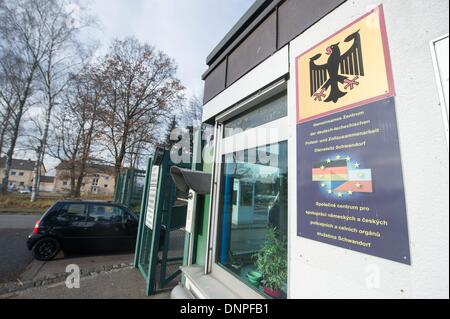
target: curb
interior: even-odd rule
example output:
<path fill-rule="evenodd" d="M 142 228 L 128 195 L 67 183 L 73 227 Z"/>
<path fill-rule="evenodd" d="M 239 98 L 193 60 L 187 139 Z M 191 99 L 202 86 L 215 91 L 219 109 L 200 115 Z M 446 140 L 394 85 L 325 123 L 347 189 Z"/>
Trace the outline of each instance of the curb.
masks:
<path fill-rule="evenodd" d="M 44 277 L 35 279 L 30 281 L 23 282 L 18 279 L 16 282 L 12 282 L 0 284 L 0 299 L 4 298 L 4 295 L 6 295 L 30 289 L 35 288 L 44 287 L 61 283 L 64 283 L 69 273 L 59 273 L 55 274 L 51 274 Z M 106 265 L 96 268 L 80 269 L 80 279 L 87 278 L 118 271 L 134 268 L 134 263 L 120 263 L 122 264 Z"/>
<path fill-rule="evenodd" d="M 35 210 L 31 211 L 33 210 L 27 211 L 29 210 L 20 211 L 22 210 L 6 210 L 0 209 L 0 215 L 44 215 L 42 214 L 46 211 L 44 210 L 38 210 L 40 211 Z"/>

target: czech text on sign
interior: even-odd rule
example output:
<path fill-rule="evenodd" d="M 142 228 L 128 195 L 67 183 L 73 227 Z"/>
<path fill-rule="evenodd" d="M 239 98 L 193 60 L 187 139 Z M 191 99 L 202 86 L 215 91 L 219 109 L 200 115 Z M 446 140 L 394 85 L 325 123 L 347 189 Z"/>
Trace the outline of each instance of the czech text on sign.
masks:
<path fill-rule="evenodd" d="M 297 119 L 299 123 L 392 96 L 394 92 L 387 41 L 382 8 L 379 6 L 350 25 L 339 31 L 301 55 L 296 60 L 297 84 Z"/>
<path fill-rule="evenodd" d="M 150 228 L 151 229 L 153 229 L 154 218 L 154 214 L 156 207 L 156 199 L 157 191 L 159 176 L 160 167 L 156 165 L 152 167 L 148 197 L 147 211 L 146 218 L 146 226 Z"/>
<path fill-rule="evenodd" d="M 297 175 L 298 187 L 297 206 L 298 204 L 297 225 L 298 235 L 310 239 L 407 264 L 410 263 L 409 243 L 402 171 L 397 130 L 394 98 L 389 98 L 353 109 L 341 112 L 299 125 L 297 130 L 298 150 L 298 170 Z"/>

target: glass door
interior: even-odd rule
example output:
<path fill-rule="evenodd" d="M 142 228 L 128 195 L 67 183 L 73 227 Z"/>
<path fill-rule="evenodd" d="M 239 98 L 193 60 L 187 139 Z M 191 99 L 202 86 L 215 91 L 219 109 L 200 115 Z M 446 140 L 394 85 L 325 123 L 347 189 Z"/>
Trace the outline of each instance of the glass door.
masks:
<path fill-rule="evenodd" d="M 215 182 L 217 186 L 214 191 L 212 242 L 211 273 L 228 285 L 232 289 L 238 291 L 241 296 L 251 298 L 256 296 L 267 297 L 266 290 L 277 290 L 281 297 L 286 294 L 287 269 L 287 183 L 288 179 L 287 154 L 287 105 L 286 92 L 282 92 L 258 104 L 252 108 L 217 124 L 222 137 L 217 149 Z"/>

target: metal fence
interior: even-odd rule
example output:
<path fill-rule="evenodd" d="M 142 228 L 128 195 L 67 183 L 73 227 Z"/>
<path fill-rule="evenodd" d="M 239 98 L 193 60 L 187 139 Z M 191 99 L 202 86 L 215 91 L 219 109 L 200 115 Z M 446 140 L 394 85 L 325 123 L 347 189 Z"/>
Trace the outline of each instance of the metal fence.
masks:
<path fill-rule="evenodd" d="M 116 179 L 115 191 L 114 196 L 114 201 L 122 204 L 128 207 L 138 214 L 140 211 L 140 207 L 142 199 L 145 180 L 146 172 L 142 170 L 131 169 L 127 169 L 120 174 Z"/>

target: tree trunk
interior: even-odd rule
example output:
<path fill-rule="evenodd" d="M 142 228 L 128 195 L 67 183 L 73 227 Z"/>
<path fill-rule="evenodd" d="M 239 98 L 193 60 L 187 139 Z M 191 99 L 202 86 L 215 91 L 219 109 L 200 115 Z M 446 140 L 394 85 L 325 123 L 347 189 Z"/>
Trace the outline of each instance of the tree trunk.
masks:
<path fill-rule="evenodd" d="M 85 153 L 85 149 L 83 149 L 83 152 L 78 174 L 77 178 L 77 182 L 76 186 L 75 195 L 76 198 L 80 198 L 81 196 L 81 189 L 85 173 L 86 168 L 87 156 Z"/>
<path fill-rule="evenodd" d="M 29 79 L 28 85 L 24 95 L 25 97 L 20 102 L 18 112 L 15 117 L 11 141 L 7 154 L 7 158 L 5 166 L 5 171 L 4 176 L 2 180 L 1 187 L 1 194 L 7 194 L 8 188 L 8 184 L 12 163 L 14 153 L 18 137 L 20 125 L 26 101 L 28 97 L 31 84 L 31 79 Z"/>
<path fill-rule="evenodd" d="M 8 188 L 8 184 L 12 163 L 14 152 L 18 136 L 19 126 L 20 125 L 16 124 L 13 133 L 11 141 L 11 144 L 8 150 L 6 157 L 5 172 L 2 181 L 1 186 L 1 190 L 2 194 L 7 194 Z"/>
<path fill-rule="evenodd" d="M 77 198 L 76 193 L 76 169 L 75 162 L 73 162 L 71 167 L 70 170 L 70 196 L 73 198 Z"/>
<path fill-rule="evenodd" d="M 41 171 L 41 166 L 43 162 L 44 156 L 44 152 L 45 147 L 43 142 L 41 139 L 37 154 L 37 158 L 34 170 L 33 183 L 31 198 L 31 202 L 35 202 L 39 194 L 40 183 Z"/>
<path fill-rule="evenodd" d="M 75 199 L 76 198 L 80 198 L 81 196 L 81 189 L 83 181 L 83 175 L 78 175 L 76 186 L 74 194 Z"/>
<path fill-rule="evenodd" d="M 40 165 L 41 167 L 40 160 L 40 156 L 41 152 L 40 150 L 42 146 L 42 142 L 40 142 L 40 146 L 38 147 L 37 154 L 37 158 L 34 169 L 33 178 L 33 182 L 31 198 L 31 202 L 35 202 L 37 197 L 37 193 L 36 190 L 38 190 L 40 183 Z"/>
<path fill-rule="evenodd" d="M 122 166 L 126 153 L 126 145 L 128 141 L 129 129 L 129 124 L 127 121 L 124 126 L 124 130 L 122 139 L 121 146 L 118 156 L 116 157 L 115 166 L 115 170 L 116 184 L 117 182 L 117 178 L 120 174 L 121 172 Z"/>
<path fill-rule="evenodd" d="M 32 66 L 29 74 L 26 80 L 25 88 L 23 92 L 23 96 L 19 96 L 19 100 L 18 111 L 15 115 L 14 125 L 12 129 L 12 136 L 10 145 L 7 154 L 7 161 L 5 165 L 5 174 L 2 180 L 1 186 L 1 190 L 2 194 L 6 194 L 8 187 L 8 182 L 10 174 L 11 166 L 14 153 L 19 132 L 19 130 L 25 106 L 30 94 L 31 86 L 37 66 L 37 61 Z"/>
<path fill-rule="evenodd" d="M 0 158 L 3 151 L 3 149 L 5 140 L 5 136 L 7 131 L 9 127 L 8 122 L 10 118 L 11 114 L 11 109 L 8 105 L 7 107 L 7 111 L 5 115 L 1 125 L 0 138 Z"/>
<path fill-rule="evenodd" d="M 31 197 L 31 202 L 35 202 L 39 194 L 41 172 L 40 167 L 43 162 L 45 154 L 45 148 L 47 144 L 48 134 L 50 124 L 52 108 L 53 108 L 53 100 L 50 91 L 48 94 L 48 108 L 46 113 L 46 117 L 43 137 L 40 142 L 40 147 L 38 150 L 38 154 L 36 164 L 37 168 L 35 168 L 34 173 L 34 180 Z"/>

